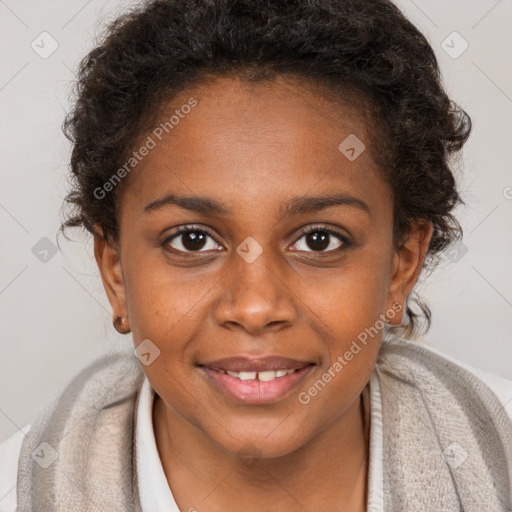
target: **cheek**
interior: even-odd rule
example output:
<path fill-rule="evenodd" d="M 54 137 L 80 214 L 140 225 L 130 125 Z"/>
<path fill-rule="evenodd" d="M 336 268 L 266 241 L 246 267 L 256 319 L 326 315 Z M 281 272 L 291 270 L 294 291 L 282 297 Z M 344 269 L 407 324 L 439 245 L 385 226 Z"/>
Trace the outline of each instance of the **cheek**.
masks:
<path fill-rule="evenodd" d="M 205 297 L 205 285 L 195 280 L 184 282 L 178 278 L 184 273 L 178 269 L 171 269 L 160 262 L 143 268 L 139 266 L 139 270 L 130 280 L 127 294 L 129 298 L 132 334 L 136 346 L 148 339 L 158 348 L 158 357 L 149 365 L 143 368 L 152 386 L 165 402 L 178 410 L 186 411 L 200 403 L 201 397 L 197 390 L 191 392 L 190 385 L 191 366 L 194 355 L 194 341 L 205 327 L 205 305 L 207 301 Z"/>
<path fill-rule="evenodd" d="M 358 334 L 368 328 L 372 327 L 385 311 L 388 292 L 390 269 L 384 257 L 374 257 L 369 251 L 365 254 L 362 252 L 349 263 L 331 273 L 319 274 L 314 278 L 305 279 L 302 293 L 304 301 L 307 305 L 331 332 L 337 340 L 349 341 L 356 338 Z M 340 351 L 345 347 L 341 346 Z"/>
<path fill-rule="evenodd" d="M 330 392 L 338 398 L 342 395 L 356 396 L 365 385 L 374 366 L 380 347 L 382 335 L 385 325 L 386 303 L 389 281 L 389 266 L 384 258 L 372 256 L 369 251 L 356 262 L 345 267 L 331 279 L 322 280 L 308 289 L 308 304 L 314 312 L 317 324 L 323 328 L 323 337 L 327 342 L 328 359 L 324 368 L 323 378 L 329 383 Z"/>
<path fill-rule="evenodd" d="M 171 267 L 158 250 L 152 250 L 147 252 L 139 251 L 133 251 L 123 264 L 125 269 L 127 305 L 133 337 L 136 344 L 147 338 L 154 339 L 174 349 L 179 349 L 179 339 L 187 339 L 187 326 L 197 325 L 199 312 L 206 298 L 206 292 L 214 285 L 213 276 L 202 278 L 188 268 Z"/>
<path fill-rule="evenodd" d="M 297 398 L 306 416 L 306 420 L 326 425 L 347 410 L 365 387 L 373 370 L 380 349 L 382 333 L 385 324 L 381 317 L 385 313 L 386 281 L 378 267 L 355 266 L 344 271 L 342 278 L 323 282 L 323 292 L 311 290 L 311 303 L 317 325 L 322 327 L 322 338 L 327 342 L 324 363 L 317 373 L 315 380 L 299 393 Z M 332 404 L 337 404 L 333 409 Z"/>

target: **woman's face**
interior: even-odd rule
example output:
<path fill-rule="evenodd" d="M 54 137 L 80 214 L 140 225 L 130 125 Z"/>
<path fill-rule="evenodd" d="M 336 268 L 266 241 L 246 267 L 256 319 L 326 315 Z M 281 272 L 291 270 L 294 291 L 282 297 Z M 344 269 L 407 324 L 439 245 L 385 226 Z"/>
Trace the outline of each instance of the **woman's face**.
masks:
<path fill-rule="evenodd" d="M 314 89 L 281 79 L 269 83 L 250 86 L 226 77 L 181 93 L 161 116 L 163 124 L 174 114 L 173 123 L 140 138 L 147 147 L 131 174 L 119 204 L 119 253 L 96 237 L 96 255 L 115 315 L 127 315 L 139 354 L 149 381 L 169 409 L 225 449 L 235 454 L 245 446 L 255 446 L 263 456 L 276 457 L 299 449 L 352 408 L 368 380 L 378 353 L 385 314 L 391 324 L 400 323 L 404 301 L 416 280 L 428 242 L 429 227 L 418 228 L 400 251 L 393 251 L 393 193 L 376 170 L 366 126 L 354 110 L 340 107 L 314 93 Z M 189 231 L 176 235 L 178 228 Z"/>

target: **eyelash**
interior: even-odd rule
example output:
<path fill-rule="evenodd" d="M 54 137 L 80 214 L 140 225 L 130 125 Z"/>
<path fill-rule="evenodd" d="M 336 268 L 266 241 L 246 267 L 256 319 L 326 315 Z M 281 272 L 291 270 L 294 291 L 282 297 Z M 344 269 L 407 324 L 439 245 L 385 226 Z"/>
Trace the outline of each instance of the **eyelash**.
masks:
<path fill-rule="evenodd" d="M 352 243 L 346 236 L 328 227 L 320 225 L 314 225 L 302 229 L 299 231 L 299 235 L 292 244 L 293 245 L 297 243 L 301 238 L 311 233 L 318 232 L 323 232 L 335 237 L 342 242 L 341 246 L 335 249 L 327 251 L 305 251 L 320 254 L 326 253 L 324 254 L 334 253 L 337 251 L 351 247 Z M 179 237 L 182 234 L 196 231 L 206 234 L 219 244 L 214 235 L 206 228 L 195 225 L 186 225 L 179 228 L 171 235 L 166 238 L 160 245 L 164 247 L 175 238 Z M 177 252 L 187 254 L 205 252 L 203 251 L 183 251 L 172 249 Z"/>

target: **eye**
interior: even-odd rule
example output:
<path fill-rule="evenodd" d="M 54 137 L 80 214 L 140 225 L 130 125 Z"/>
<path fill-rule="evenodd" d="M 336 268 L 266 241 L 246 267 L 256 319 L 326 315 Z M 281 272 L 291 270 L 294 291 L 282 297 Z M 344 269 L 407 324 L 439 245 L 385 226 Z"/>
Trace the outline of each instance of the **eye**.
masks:
<path fill-rule="evenodd" d="M 170 236 L 166 238 L 162 244 L 162 246 L 169 246 L 174 250 L 178 252 L 205 252 L 209 250 L 221 250 L 217 247 L 223 247 L 218 244 L 210 233 L 204 228 L 193 226 L 183 226 Z"/>
<path fill-rule="evenodd" d="M 313 226 L 301 230 L 302 236 L 291 246 L 293 251 L 320 252 L 332 252 L 343 247 L 350 247 L 350 242 L 346 236 L 331 229 L 323 226 Z"/>

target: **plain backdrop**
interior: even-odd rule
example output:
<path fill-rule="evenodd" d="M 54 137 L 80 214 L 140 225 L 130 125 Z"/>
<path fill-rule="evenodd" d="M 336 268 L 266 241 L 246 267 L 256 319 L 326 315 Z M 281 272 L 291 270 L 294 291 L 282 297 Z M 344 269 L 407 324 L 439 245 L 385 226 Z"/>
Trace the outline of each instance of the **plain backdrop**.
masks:
<path fill-rule="evenodd" d="M 56 234 L 60 225 L 60 208 L 67 189 L 66 177 L 70 148 L 61 131 L 77 64 L 93 46 L 93 39 L 106 21 L 132 2 L 96 0 L 0 0 L 0 233 L 0 441 L 35 418 L 36 414 L 88 363 L 106 351 L 133 349 L 131 336 L 121 337 L 112 328 L 110 308 L 101 284 L 88 237 L 76 232 L 72 243 L 61 238 L 61 251 L 55 253 Z M 457 172 L 466 205 L 458 211 L 465 234 L 463 246 L 453 247 L 433 275 L 419 285 L 419 292 L 430 303 L 434 321 L 426 340 L 459 360 L 512 379 L 512 181 L 511 168 L 512 126 L 512 74 L 511 70 L 512 30 L 512 4 L 511 0 L 399 0 L 399 4 L 409 18 L 427 35 L 439 58 L 445 85 L 453 99 L 467 109 L 475 125 Z"/>

